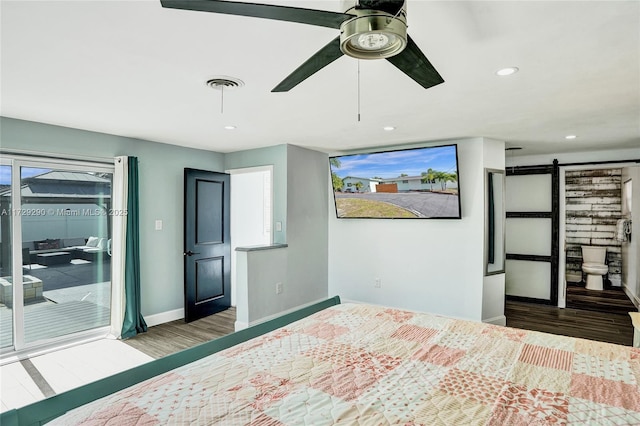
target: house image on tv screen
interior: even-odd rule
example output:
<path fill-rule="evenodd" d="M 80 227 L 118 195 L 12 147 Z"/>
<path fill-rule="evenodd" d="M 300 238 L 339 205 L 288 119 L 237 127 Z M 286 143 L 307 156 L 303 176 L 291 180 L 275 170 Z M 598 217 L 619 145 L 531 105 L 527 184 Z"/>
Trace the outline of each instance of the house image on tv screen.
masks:
<path fill-rule="evenodd" d="M 376 192 L 376 186 L 381 182 L 376 179 L 365 178 L 359 177 L 348 176 L 342 179 L 343 183 L 343 192 L 354 193 L 367 193 Z"/>

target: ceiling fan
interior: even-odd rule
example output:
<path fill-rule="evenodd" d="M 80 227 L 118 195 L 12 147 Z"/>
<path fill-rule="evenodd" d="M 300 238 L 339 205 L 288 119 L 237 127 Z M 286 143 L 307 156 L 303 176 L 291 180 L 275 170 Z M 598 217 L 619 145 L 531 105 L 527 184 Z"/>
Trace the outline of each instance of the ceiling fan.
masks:
<path fill-rule="evenodd" d="M 386 59 L 424 88 L 428 88 L 445 82 L 415 43 L 407 33 L 405 0 L 358 0 L 356 5 L 342 13 L 320 10 L 222 0 L 161 0 L 162 7 L 169 8 L 246 16 L 293 22 L 339 29 L 340 35 L 327 44 L 275 87 L 271 92 L 284 92 L 288 91 L 344 54 L 359 59 Z"/>

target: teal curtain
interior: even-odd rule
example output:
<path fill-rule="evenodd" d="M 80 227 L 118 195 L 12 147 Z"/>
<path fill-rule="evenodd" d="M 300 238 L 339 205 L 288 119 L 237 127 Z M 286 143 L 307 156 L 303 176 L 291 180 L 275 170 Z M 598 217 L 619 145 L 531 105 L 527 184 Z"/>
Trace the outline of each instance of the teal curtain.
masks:
<path fill-rule="evenodd" d="M 125 270 L 125 309 L 124 320 L 121 334 L 122 340 L 147 331 L 147 326 L 141 314 L 140 289 L 139 223 L 139 202 L 138 179 L 138 161 L 137 157 L 128 157 L 128 185 L 127 208 L 126 247 Z"/>

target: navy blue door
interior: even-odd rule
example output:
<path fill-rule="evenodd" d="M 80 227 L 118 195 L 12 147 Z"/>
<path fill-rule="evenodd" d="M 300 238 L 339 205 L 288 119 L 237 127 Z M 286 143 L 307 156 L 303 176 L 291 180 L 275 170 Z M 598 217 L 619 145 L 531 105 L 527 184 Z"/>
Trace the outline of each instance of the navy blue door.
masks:
<path fill-rule="evenodd" d="M 226 174 L 185 168 L 184 175 L 184 274 L 185 300 L 185 321 L 189 322 L 229 308 L 230 304 L 230 176 Z"/>

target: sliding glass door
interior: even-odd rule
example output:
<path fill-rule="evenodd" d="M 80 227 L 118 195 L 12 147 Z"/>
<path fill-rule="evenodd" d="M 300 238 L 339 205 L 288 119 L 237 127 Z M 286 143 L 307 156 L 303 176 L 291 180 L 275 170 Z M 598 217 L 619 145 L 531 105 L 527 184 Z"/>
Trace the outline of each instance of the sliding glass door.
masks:
<path fill-rule="evenodd" d="M 1 331 L 1 349 L 5 352 L 48 344 L 99 330 L 106 330 L 110 323 L 112 234 L 111 223 L 113 169 L 111 165 L 24 159 L 15 159 L 9 164 L 2 164 L 2 188 L 0 198 L 3 208 L 1 236 L 2 262 L 1 288 L 12 287 L 6 293 L 11 296 L 0 299 Z M 5 167 L 11 170 L 12 179 L 7 180 Z"/>

